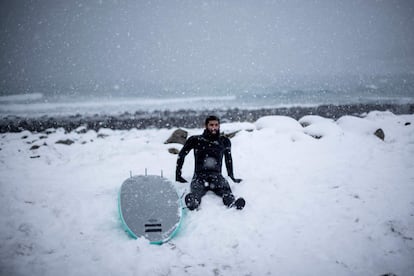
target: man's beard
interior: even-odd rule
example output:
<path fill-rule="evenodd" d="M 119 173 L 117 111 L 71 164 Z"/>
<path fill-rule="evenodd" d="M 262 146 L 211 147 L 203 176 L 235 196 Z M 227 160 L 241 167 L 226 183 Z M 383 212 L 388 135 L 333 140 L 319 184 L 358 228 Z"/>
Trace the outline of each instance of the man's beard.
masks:
<path fill-rule="evenodd" d="M 217 129 L 215 133 L 214 133 L 208 129 L 206 129 L 205 132 L 208 138 L 213 140 L 217 140 L 219 138 L 220 134 L 220 129 Z"/>

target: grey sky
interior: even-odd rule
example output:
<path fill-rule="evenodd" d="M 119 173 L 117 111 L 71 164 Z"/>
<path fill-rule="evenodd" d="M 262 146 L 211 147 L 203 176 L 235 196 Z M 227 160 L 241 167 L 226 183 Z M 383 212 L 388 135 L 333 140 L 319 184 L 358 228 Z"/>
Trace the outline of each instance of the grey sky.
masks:
<path fill-rule="evenodd" d="M 170 82 L 225 81 L 235 82 L 252 80 L 264 82 L 285 75 L 372 74 L 414 72 L 414 5 L 412 1 L 335 0 L 317 1 L 109 1 L 66 1 L 56 0 L 44 1 L 2 0 L 0 4 L 0 76 L 1 94 L 30 92 L 57 87 L 83 86 L 99 88 L 107 84 L 126 85 L 133 86 L 143 82 L 165 83 Z"/>

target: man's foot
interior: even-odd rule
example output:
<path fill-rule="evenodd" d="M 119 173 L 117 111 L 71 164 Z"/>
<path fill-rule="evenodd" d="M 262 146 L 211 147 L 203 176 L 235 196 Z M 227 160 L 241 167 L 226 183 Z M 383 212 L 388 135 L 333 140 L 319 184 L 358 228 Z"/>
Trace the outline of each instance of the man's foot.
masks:
<path fill-rule="evenodd" d="M 223 204 L 228 207 L 231 207 L 235 199 L 233 195 L 231 194 L 225 194 L 223 197 Z"/>
<path fill-rule="evenodd" d="M 192 211 L 192 210 L 197 209 L 200 203 L 200 202 L 193 193 L 190 193 L 185 196 L 185 203 L 188 209 Z"/>
<path fill-rule="evenodd" d="M 242 210 L 244 208 L 246 203 L 244 199 L 240 197 L 241 198 L 239 198 L 234 202 L 232 206 L 234 206 L 237 208 L 235 209 Z"/>

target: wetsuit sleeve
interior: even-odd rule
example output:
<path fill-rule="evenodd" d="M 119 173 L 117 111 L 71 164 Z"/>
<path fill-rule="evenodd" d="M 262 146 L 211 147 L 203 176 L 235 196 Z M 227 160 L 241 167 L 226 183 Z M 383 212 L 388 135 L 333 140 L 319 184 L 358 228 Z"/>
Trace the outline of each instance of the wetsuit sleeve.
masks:
<path fill-rule="evenodd" d="M 193 136 L 186 141 L 186 142 L 180 152 L 179 152 L 177 161 L 176 170 L 177 172 L 181 172 L 182 167 L 186 156 L 194 147 L 197 138 Z"/>
<path fill-rule="evenodd" d="M 225 148 L 224 153 L 226 169 L 227 169 L 228 176 L 233 177 L 234 177 L 233 170 L 233 163 L 231 153 L 231 143 L 229 139 L 227 138 L 225 138 L 224 143 Z"/>

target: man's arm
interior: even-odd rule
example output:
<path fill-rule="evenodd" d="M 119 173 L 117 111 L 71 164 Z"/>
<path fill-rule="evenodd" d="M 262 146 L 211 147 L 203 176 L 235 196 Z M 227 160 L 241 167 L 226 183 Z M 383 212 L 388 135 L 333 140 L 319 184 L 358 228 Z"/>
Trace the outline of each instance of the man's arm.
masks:
<path fill-rule="evenodd" d="M 225 161 L 227 172 L 229 177 L 236 183 L 239 183 L 243 180 L 234 178 L 233 168 L 233 164 L 231 152 L 231 143 L 229 139 L 227 137 L 224 141 L 225 151 L 224 150 Z"/>
<path fill-rule="evenodd" d="M 195 137 L 193 136 L 188 139 L 179 153 L 178 156 L 176 167 L 176 181 L 183 183 L 187 182 L 188 181 L 181 176 L 182 172 L 181 172 L 184 162 L 186 156 L 194 147 L 194 145 Z"/>

